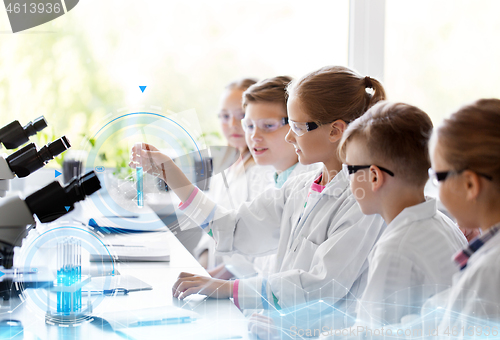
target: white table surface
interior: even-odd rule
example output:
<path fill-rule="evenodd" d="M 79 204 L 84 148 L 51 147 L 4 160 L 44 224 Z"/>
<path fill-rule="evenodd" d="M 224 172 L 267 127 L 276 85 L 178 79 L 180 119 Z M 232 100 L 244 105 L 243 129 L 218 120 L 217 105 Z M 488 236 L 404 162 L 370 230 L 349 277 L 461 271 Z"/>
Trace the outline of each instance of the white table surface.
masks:
<path fill-rule="evenodd" d="M 207 299 L 203 296 L 198 295 L 188 301 L 180 301 L 173 298 L 171 289 L 180 272 L 188 272 L 208 276 L 206 272 L 170 231 L 164 231 L 162 235 L 166 238 L 170 251 L 170 262 L 144 262 L 140 263 L 122 262 L 117 265 L 118 271 L 123 275 L 132 275 L 151 285 L 154 289 L 146 291 L 132 292 L 127 295 L 106 297 L 94 310 L 94 314 L 98 315 L 103 312 L 108 312 L 160 307 L 178 307 L 194 311 L 200 315 L 199 319 L 192 323 L 177 325 L 168 325 L 141 327 L 131 327 L 121 332 L 113 332 L 87 322 L 82 323 L 77 326 L 64 327 L 46 324 L 43 313 L 30 310 L 26 303 L 16 298 L 10 300 L 10 308 L 4 305 L 0 310 L 0 320 L 10 318 L 20 320 L 24 327 L 24 336 L 15 339 L 124 339 L 201 339 L 216 340 L 244 339 L 248 338 L 247 321 L 230 299 Z M 155 233 L 151 233 L 151 237 L 155 237 Z M 8 309 L 13 310 L 11 314 Z"/>

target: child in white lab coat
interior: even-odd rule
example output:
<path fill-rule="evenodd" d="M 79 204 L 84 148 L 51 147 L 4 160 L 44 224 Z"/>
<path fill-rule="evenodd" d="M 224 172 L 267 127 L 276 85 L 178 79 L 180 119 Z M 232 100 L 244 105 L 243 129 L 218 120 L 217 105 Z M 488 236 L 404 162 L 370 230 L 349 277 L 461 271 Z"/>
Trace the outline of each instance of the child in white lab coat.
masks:
<path fill-rule="evenodd" d="M 351 181 L 351 188 L 363 212 L 368 215 L 380 214 L 388 225 L 369 256 L 368 282 L 356 309 L 358 324 L 374 327 L 399 323 L 403 316 L 420 312 L 423 303 L 431 296 L 451 285 L 453 276 L 459 269 L 450 260 L 455 253 L 466 246 L 467 242 L 462 232 L 449 218 L 437 210 L 437 201 L 433 198 L 424 198 L 424 187 L 427 181 L 430 162 L 427 144 L 431 134 L 433 125 L 427 114 L 414 106 L 401 103 L 381 102 L 372 107 L 365 115 L 350 124 L 343 137 L 339 147 L 341 157 L 344 161 L 344 170 Z"/>
<path fill-rule="evenodd" d="M 275 272 L 267 278 L 258 277 L 232 281 L 219 280 L 207 277 L 182 273 L 173 287 L 173 296 L 181 299 L 192 294 L 200 293 L 219 298 L 233 297 L 236 305 L 243 309 L 268 309 L 275 310 L 320 301 L 326 302 L 346 315 L 351 315 L 355 306 L 354 298 L 363 291 L 368 267 L 367 258 L 369 253 L 385 226 L 382 219 L 377 215 L 367 216 L 362 213 L 350 189 L 348 180 L 341 170 L 343 165 L 338 157 L 337 148 L 347 124 L 360 116 L 374 104 L 385 97 L 384 89 L 378 81 L 369 77 L 362 77 L 346 67 L 324 67 L 292 82 L 288 89 L 287 105 L 290 129 L 285 139 L 294 146 L 301 164 L 324 163 L 323 169 L 315 174 L 303 174 L 286 183 L 281 189 L 268 189 L 251 202 L 242 204 L 237 210 L 231 211 L 218 206 L 192 185 L 175 164 L 165 155 L 149 144 L 138 144 L 132 149 L 131 167 L 141 163 L 146 171 L 162 176 L 183 202 L 179 209 L 216 239 L 218 252 L 229 254 L 236 252 L 247 255 L 258 256 L 276 254 Z M 349 317 L 338 318 L 339 325 L 353 321 Z M 186 220 L 183 227 L 190 227 Z"/>
<path fill-rule="evenodd" d="M 259 193 L 272 185 L 272 177 L 264 175 L 273 170 L 269 167 L 257 167 L 252 155 L 246 143 L 244 130 L 242 129 L 241 122 L 245 114 L 242 108 L 242 94 L 251 86 L 258 82 L 251 78 L 242 78 L 228 84 L 221 96 L 218 116 L 222 132 L 229 146 L 237 149 L 241 156 L 234 164 L 225 171 L 227 189 L 221 174 L 218 174 L 211 178 L 208 196 L 219 204 L 229 209 L 233 206 L 237 207 L 242 203 L 254 199 Z M 215 268 L 222 261 L 221 257 L 215 257 L 215 244 L 211 237 L 204 233 L 194 251 L 194 255 L 204 267 L 208 269 L 211 275 L 218 275 L 223 267 Z"/>
<path fill-rule="evenodd" d="M 483 233 L 455 256 L 454 260 L 462 269 L 453 279 L 453 287 L 428 301 L 421 312 L 426 323 L 433 324 L 435 320 L 441 320 L 439 327 L 434 326 L 427 332 L 434 332 L 445 337 L 464 338 L 480 337 L 489 338 L 497 338 L 499 334 L 500 310 L 500 179 L 500 99 L 483 99 L 463 107 L 446 119 L 434 134 L 433 143 L 431 144 L 432 178 L 439 188 L 439 197 L 461 227 L 471 229 L 480 229 Z"/>
<path fill-rule="evenodd" d="M 273 167 L 272 179 L 274 187 L 281 188 L 287 180 L 300 174 L 319 169 L 318 164 L 304 165 L 298 163 L 298 158 L 293 146 L 285 141 L 285 136 L 288 131 L 288 117 L 286 107 L 286 88 L 292 79 L 284 75 L 263 80 L 249 87 L 242 95 L 245 117 L 242 121 L 242 127 L 245 132 L 246 143 L 257 165 L 263 167 Z M 256 257 L 244 256 L 237 253 L 230 256 L 224 256 L 223 268 L 219 268 L 218 278 L 229 278 L 233 277 L 240 278 L 251 277 L 257 275 L 266 276 L 272 271 L 274 255 Z"/>

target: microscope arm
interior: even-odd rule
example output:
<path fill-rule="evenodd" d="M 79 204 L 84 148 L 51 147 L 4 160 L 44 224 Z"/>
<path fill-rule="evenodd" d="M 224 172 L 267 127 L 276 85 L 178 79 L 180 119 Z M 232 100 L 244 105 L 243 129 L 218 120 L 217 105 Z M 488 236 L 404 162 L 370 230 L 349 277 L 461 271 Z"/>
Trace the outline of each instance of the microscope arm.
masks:
<path fill-rule="evenodd" d="M 0 180 L 6 179 L 7 180 L 12 179 L 16 176 L 15 175 L 11 170 L 7 161 L 3 156 L 0 156 Z"/>
<path fill-rule="evenodd" d="M 12 265 L 13 247 L 22 245 L 22 239 L 26 236 L 27 230 L 27 225 L 36 223 L 33 216 L 36 215 L 39 221 L 43 223 L 51 222 L 64 215 L 74 209 L 74 203 L 84 200 L 85 198 L 101 188 L 100 181 L 95 173 L 92 171 L 80 177 L 75 179 L 63 188 L 59 182 L 55 181 L 26 197 L 24 200 L 16 196 L 4 198 L 0 202 L 0 253 L 2 257 L 0 260 L 0 264 L 9 269 Z"/>
<path fill-rule="evenodd" d="M 6 268 L 10 268 L 12 265 L 13 247 L 22 245 L 22 241 L 26 236 L 28 231 L 27 226 L 35 223 L 32 212 L 30 210 L 24 200 L 17 196 L 13 196 L 0 200 L 0 263 Z"/>
<path fill-rule="evenodd" d="M 0 156 L 0 197 L 5 197 L 6 193 L 10 190 L 10 179 L 13 179 L 16 175 L 11 171 L 7 161 L 6 160 L 3 156 Z"/>

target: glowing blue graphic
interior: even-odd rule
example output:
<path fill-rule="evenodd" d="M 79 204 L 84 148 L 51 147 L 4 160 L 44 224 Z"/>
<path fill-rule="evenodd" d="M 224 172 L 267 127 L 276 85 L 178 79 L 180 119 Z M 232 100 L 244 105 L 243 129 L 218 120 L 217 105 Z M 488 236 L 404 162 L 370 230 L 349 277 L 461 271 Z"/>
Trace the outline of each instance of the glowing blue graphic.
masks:
<path fill-rule="evenodd" d="M 150 194 L 160 194 L 165 192 L 165 184 L 153 177 L 145 174 L 143 168 L 143 190 L 139 190 L 135 182 L 136 176 L 129 172 L 128 159 L 130 149 L 136 142 L 146 142 L 161 148 L 167 148 L 174 154 L 178 156 L 193 155 L 189 157 L 180 157 L 178 164 L 185 174 L 194 178 L 196 171 L 201 174 L 207 173 L 205 169 L 204 155 L 187 129 L 174 120 L 160 114 L 145 112 L 135 112 L 121 115 L 110 119 L 92 135 L 93 145 L 89 152 L 85 164 L 86 168 L 103 170 L 97 174 L 104 188 L 94 195 L 90 196 L 87 203 L 98 209 L 99 213 L 103 216 L 115 216 L 120 217 L 118 225 L 125 230 L 152 230 L 165 227 L 158 216 L 162 216 L 173 223 L 178 220 L 173 205 L 166 205 L 157 208 L 154 213 L 149 210 L 140 209 L 141 193 L 143 205 Z M 115 155 L 121 149 L 123 161 L 120 166 L 123 171 L 122 175 L 113 173 L 114 167 L 105 164 L 106 160 L 101 155 Z M 104 220 L 100 222 L 96 216 L 89 216 L 96 219 L 99 224 L 105 226 L 116 226 L 113 221 Z M 196 169 L 193 163 L 201 161 L 200 168 Z M 140 219 L 125 216 L 140 215 Z"/>
<path fill-rule="evenodd" d="M 57 225 L 39 235 L 27 244 L 23 245 L 22 252 L 20 255 L 20 263 L 22 267 L 29 268 L 37 267 L 43 257 L 43 264 L 52 268 L 57 275 L 58 282 L 67 285 L 83 285 L 81 262 L 82 249 L 93 254 L 97 254 L 104 258 L 113 258 L 109 250 L 103 242 L 95 234 L 84 228 L 67 225 L 62 226 Z M 61 312 L 64 314 L 69 308 L 61 302 L 68 301 L 68 299 L 59 295 L 56 288 L 53 293 L 44 289 L 24 289 L 22 282 L 19 288 L 22 292 L 23 300 L 32 306 L 32 312 L 37 311 L 45 316 L 45 313 L 49 311 L 54 314 Z M 73 249 L 72 256 L 66 259 L 68 264 L 73 264 L 73 266 L 67 267 L 62 266 L 61 263 L 57 263 L 58 257 L 52 255 L 57 255 L 58 243 L 64 243 L 70 238 L 79 245 L 72 244 Z M 111 286 L 111 275 L 115 275 L 115 265 L 113 261 L 109 261 L 98 262 L 97 271 L 96 272 L 98 276 L 105 276 L 104 288 L 108 290 Z M 91 303 L 95 308 L 106 298 L 102 295 L 93 295 Z M 81 293 L 81 289 L 72 289 L 77 291 L 78 308 L 82 310 L 82 305 L 80 301 Z M 59 271 L 55 270 L 64 268 L 65 272 Z M 49 265 L 54 258 L 53 267 Z M 69 251 L 65 254 L 72 255 Z M 82 283 L 76 283 L 80 279 Z M 79 322 L 78 318 L 73 321 Z M 64 274 L 63 278 L 60 274 Z"/>
<path fill-rule="evenodd" d="M 186 129 L 179 124 L 173 120 L 165 116 L 159 114 L 146 112 L 137 112 L 135 113 L 131 113 L 123 115 L 114 119 L 107 123 L 94 134 L 93 139 L 96 139 L 96 136 L 104 129 L 109 125 L 118 120 L 122 119 L 122 118 L 134 115 L 150 115 L 158 118 L 162 118 L 167 120 L 176 125 L 189 136 L 194 145 L 194 146 L 198 152 L 200 159 L 203 165 L 203 158 L 199 149 L 198 146 L 193 138 Z M 204 172 L 204 164 L 201 170 L 201 174 L 205 173 Z M 178 140 L 177 142 L 176 140 L 174 144 L 178 144 Z M 96 144 L 97 146 L 97 142 L 96 140 Z M 130 126 L 133 127 L 133 125 Z M 138 120 L 137 123 L 139 122 Z"/>
<path fill-rule="evenodd" d="M 139 86 L 140 89 L 142 93 L 144 92 L 147 86 Z"/>
<path fill-rule="evenodd" d="M 137 196 L 137 203 L 138 207 L 142 208 L 144 206 L 143 195 L 143 168 L 139 166 L 137 167 L 136 168 L 136 176 Z"/>
<path fill-rule="evenodd" d="M 57 259 L 58 263 L 57 272 L 57 286 L 71 287 L 81 282 L 81 243 L 73 238 L 65 239 L 57 244 Z M 77 312 L 81 310 L 82 291 L 80 287 L 74 292 L 57 292 L 57 312 L 68 315 L 72 312 Z"/>

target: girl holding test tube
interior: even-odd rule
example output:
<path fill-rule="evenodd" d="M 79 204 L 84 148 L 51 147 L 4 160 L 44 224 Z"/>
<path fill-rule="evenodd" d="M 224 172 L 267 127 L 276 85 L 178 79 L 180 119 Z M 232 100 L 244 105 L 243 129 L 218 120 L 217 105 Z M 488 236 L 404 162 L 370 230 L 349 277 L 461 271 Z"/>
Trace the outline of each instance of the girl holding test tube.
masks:
<path fill-rule="evenodd" d="M 181 273 L 173 288 L 174 297 L 182 298 L 198 293 L 221 298 L 233 297 L 236 305 L 242 309 L 283 309 L 322 300 L 349 316 L 354 310 L 356 297 L 363 292 L 368 267 L 367 256 L 384 228 L 383 220 L 378 216 L 364 216 L 350 190 L 348 180 L 341 170 L 342 164 L 337 153 L 337 146 L 348 123 L 361 115 L 376 102 L 385 98 L 384 88 L 377 80 L 362 76 L 345 67 L 325 67 L 289 84 L 287 105 L 290 130 L 284 139 L 294 146 L 301 164 L 323 163 L 323 168 L 314 174 L 303 174 L 286 183 L 281 189 L 268 189 L 249 203 L 245 203 L 235 210 L 224 209 L 209 199 L 191 183 L 170 158 L 148 143 L 133 146 L 130 167 L 143 164 L 145 171 L 161 175 L 182 201 L 181 210 L 216 240 L 218 252 L 230 254 L 235 252 L 253 256 L 275 254 L 274 273 L 265 278 L 260 277 L 231 281 Z M 342 317 L 334 322 L 337 329 L 353 319 Z"/>

